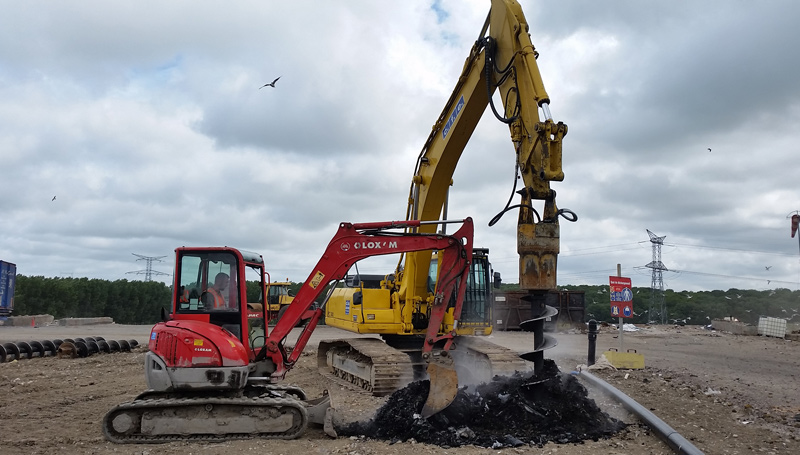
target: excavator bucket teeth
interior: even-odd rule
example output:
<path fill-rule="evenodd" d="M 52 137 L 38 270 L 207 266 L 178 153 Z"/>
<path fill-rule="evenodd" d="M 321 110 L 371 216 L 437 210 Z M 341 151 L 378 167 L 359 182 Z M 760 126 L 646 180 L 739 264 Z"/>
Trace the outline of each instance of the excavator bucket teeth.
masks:
<path fill-rule="evenodd" d="M 452 358 L 448 357 L 438 358 L 429 362 L 427 369 L 430 382 L 430 388 L 427 400 L 424 404 L 421 414 L 423 418 L 427 418 L 447 408 L 454 400 L 458 391 L 458 378 Z"/>

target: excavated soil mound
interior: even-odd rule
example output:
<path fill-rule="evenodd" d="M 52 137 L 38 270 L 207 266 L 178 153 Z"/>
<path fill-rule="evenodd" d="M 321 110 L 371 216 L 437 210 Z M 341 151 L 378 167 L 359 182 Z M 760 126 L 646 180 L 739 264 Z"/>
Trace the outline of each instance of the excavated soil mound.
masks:
<path fill-rule="evenodd" d="M 587 395 L 587 391 L 573 376 L 562 374 L 554 362 L 547 360 L 541 374 L 500 378 L 472 389 L 460 389 L 453 403 L 443 411 L 425 420 L 419 414 L 428 395 L 429 385 L 427 381 L 415 382 L 395 392 L 370 421 L 353 423 L 336 429 L 340 436 L 360 435 L 395 442 L 412 440 L 448 447 L 467 445 L 496 448 L 503 447 L 515 447 L 528 444 L 540 446 L 550 441 L 558 443 L 571 443 L 608 437 L 624 428 L 625 424 L 608 416 Z"/>

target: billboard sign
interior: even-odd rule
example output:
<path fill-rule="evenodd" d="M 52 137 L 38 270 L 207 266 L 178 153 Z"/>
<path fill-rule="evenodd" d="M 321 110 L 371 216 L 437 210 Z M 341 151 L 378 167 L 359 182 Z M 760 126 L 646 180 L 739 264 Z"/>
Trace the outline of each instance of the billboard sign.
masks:
<path fill-rule="evenodd" d="M 14 298 L 16 275 L 16 265 L 4 261 L 0 261 L 0 316 L 6 316 L 10 315 L 14 307 Z"/>
<path fill-rule="evenodd" d="M 611 313 L 612 317 L 633 318 L 633 308 L 632 303 L 633 297 L 631 279 L 624 277 L 619 277 L 611 276 L 609 278 Z"/>

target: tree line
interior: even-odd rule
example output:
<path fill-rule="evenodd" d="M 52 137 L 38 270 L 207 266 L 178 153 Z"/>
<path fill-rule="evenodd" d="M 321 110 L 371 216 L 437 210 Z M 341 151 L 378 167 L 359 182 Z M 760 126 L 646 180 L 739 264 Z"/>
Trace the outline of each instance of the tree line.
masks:
<path fill-rule="evenodd" d="M 664 290 L 663 300 L 666 311 L 666 323 L 671 324 L 704 325 L 715 319 L 732 318 L 745 323 L 757 325 L 760 317 L 768 317 L 783 318 L 793 322 L 800 322 L 800 291 L 787 289 L 759 290 L 730 288 L 726 291 L 720 290 L 691 292 L 685 291 Z M 582 285 L 580 286 L 561 286 L 560 289 L 571 291 L 581 291 L 585 293 L 585 310 L 586 320 L 592 319 L 616 323 L 619 319 L 610 315 L 610 299 L 608 285 Z M 634 317 L 625 319 L 626 323 L 643 324 L 654 320 L 660 322 L 662 318 L 658 314 L 655 318 L 649 312 L 654 296 L 650 288 L 642 287 L 632 287 Z"/>
<path fill-rule="evenodd" d="M 113 281 L 99 279 L 32 276 L 17 275 L 16 279 L 13 315 L 28 315 L 47 314 L 52 315 L 55 319 L 93 317 L 110 317 L 118 324 L 153 324 L 161 320 L 161 307 L 170 312 L 172 306 L 171 301 L 172 293 L 171 286 L 158 282 L 130 281 L 125 279 Z M 260 283 L 255 281 L 247 281 L 248 302 L 261 302 Z M 302 283 L 293 283 L 290 292 L 295 296 Z"/>
<path fill-rule="evenodd" d="M 111 281 L 99 279 L 29 276 L 17 275 L 14 315 L 51 314 L 57 319 L 76 317 L 111 317 L 118 324 L 151 324 L 159 321 L 162 307 L 169 310 L 171 306 L 171 287 L 163 283 L 121 280 Z M 703 325 L 714 319 L 733 318 L 746 323 L 756 324 L 760 316 L 777 317 L 800 323 L 800 292 L 787 289 L 760 290 L 734 289 L 696 292 L 664 290 L 664 301 L 668 323 Z M 607 285 L 560 286 L 561 290 L 583 292 L 585 297 L 585 320 L 594 319 L 598 321 L 617 322 L 617 318 L 610 316 L 610 299 Z M 649 314 L 652 295 L 650 288 L 634 287 L 634 317 L 625 321 L 641 325 L 655 319 Z M 258 282 L 247 282 L 248 302 L 261 301 Z M 292 283 L 290 293 L 295 296 L 302 283 Z M 504 283 L 500 290 L 515 290 L 518 285 Z"/>
<path fill-rule="evenodd" d="M 111 317 L 117 324 L 150 324 L 159 321 L 161 308 L 170 309 L 171 288 L 163 283 L 121 280 L 111 281 L 99 279 L 32 276 L 18 275 L 16 279 L 14 307 L 13 315 L 51 314 L 55 319 L 89 317 Z"/>

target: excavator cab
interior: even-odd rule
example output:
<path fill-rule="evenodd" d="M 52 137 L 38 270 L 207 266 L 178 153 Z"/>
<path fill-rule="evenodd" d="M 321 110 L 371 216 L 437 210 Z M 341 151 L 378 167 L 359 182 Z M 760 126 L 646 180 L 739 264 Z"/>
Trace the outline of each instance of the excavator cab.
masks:
<path fill-rule="evenodd" d="M 485 336 L 490 335 L 492 330 L 492 320 L 493 288 L 499 286 L 499 273 L 493 273 L 491 264 L 488 256 L 489 252 L 488 248 L 473 248 L 473 254 L 465 292 L 460 320 L 456 330 L 459 335 L 469 335 Z M 434 253 L 429 269 L 429 287 L 434 288 L 437 282 L 439 270 L 437 253 Z M 455 304 L 455 296 L 452 296 L 450 305 L 451 309 Z"/>
<path fill-rule="evenodd" d="M 183 250 L 178 254 L 178 274 L 177 278 L 180 291 L 173 319 L 185 319 L 205 321 L 219 326 L 229 331 L 241 340 L 242 330 L 242 309 L 239 301 L 246 300 L 246 296 L 241 296 L 241 291 L 237 285 L 240 281 L 238 265 L 240 261 L 234 251 L 228 250 L 217 251 Z"/>
<path fill-rule="evenodd" d="M 230 248 L 178 248 L 176 252 L 176 291 L 172 320 L 190 320 L 206 322 L 221 327 L 235 336 L 245 347 L 251 360 L 255 357 L 256 351 L 264 346 L 267 333 L 265 315 L 269 309 L 263 304 L 267 280 L 262 255 Z M 258 283 L 258 293 L 248 300 L 246 282 Z"/>

